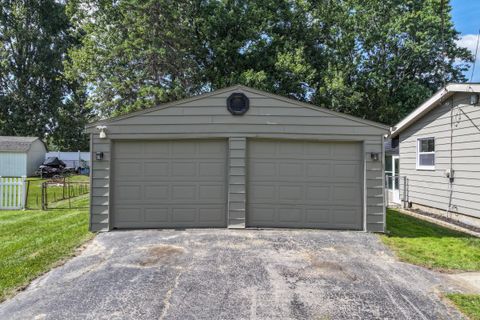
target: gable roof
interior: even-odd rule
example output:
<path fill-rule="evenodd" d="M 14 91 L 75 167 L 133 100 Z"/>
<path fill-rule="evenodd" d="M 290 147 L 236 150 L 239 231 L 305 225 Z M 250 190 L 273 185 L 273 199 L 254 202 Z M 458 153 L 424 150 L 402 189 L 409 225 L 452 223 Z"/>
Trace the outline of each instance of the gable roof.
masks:
<path fill-rule="evenodd" d="M 33 142 L 40 139 L 36 137 L 29 137 L 7 136 L 0 136 L 0 152 L 4 151 L 19 152 L 25 152 L 29 150 Z"/>
<path fill-rule="evenodd" d="M 315 106 L 315 105 L 288 98 L 275 94 L 241 85 L 236 85 L 224 88 L 192 97 L 164 104 L 154 107 L 133 112 L 127 114 L 114 117 L 89 123 L 86 127 L 87 129 L 92 128 L 98 125 L 104 125 L 132 117 L 176 106 L 182 104 L 209 97 L 215 95 L 235 90 L 241 90 L 286 102 L 301 107 L 324 112 L 329 114 L 361 123 L 365 125 L 387 130 L 389 129 L 389 127 L 380 123 L 356 117 L 321 107 Z"/>
<path fill-rule="evenodd" d="M 423 103 L 398 123 L 392 128 L 390 134 L 393 139 L 401 133 L 404 130 L 421 118 L 430 111 L 436 107 L 440 105 L 447 99 L 457 92 L 470 93 L 480 93 L 480 83 L 465 83 L 461 84 L 457 83 L 450 83 L 443 88 L 438 91 L 430 98 Z"/>

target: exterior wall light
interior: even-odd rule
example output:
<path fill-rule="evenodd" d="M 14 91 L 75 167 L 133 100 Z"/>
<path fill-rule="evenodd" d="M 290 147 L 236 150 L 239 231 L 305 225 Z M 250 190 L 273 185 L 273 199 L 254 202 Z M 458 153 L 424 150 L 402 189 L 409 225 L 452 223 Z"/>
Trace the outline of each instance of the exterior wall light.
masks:
<path fill-rule="evenodd" d="M 471 94 L 470 97 L 470 104 L 473 105 L 477 105 L 479 101 L 479 94 Z"/>
<path fill-rule="evenodd" d="M 379 161 L 379 153 L 372 152 L 371 154 L 370 152 L 371 160 L 374 161 Z"/>
<path fill-rule="evenodd" d="M 100 130 L 99 137 L 100 139 L 104 139 L 108 136 L 106 136 L 106 132 L 105 131 L 107 127 L 105 126 L 99 126 L 95 127 L 99 130 Z"/>
<path fill-rule="evenodd" d="M 100 161 L 103 160 L 104 155 L 103 152 L 96 152 L 95 155 L 95 159 Z"/>

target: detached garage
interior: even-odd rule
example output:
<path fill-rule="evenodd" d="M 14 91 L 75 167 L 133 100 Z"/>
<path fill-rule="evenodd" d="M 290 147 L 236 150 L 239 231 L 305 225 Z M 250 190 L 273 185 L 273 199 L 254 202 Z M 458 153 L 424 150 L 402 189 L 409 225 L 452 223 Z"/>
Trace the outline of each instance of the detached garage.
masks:
<path fill-rule="evenodd" d="M 174 228 L 223 227 L 236 228 L 255 227 L 310 228 L 385 231 L 385 210 L 383 204 L 383 136 L 388 130 L 383 125 L 328 110 L 242 86 L 235 86 L 188 99 L 91 124 L 87 128 L 91 136 L 92 166 L 91 221 L 90 226 L 93 231 L 136 228 Z"/>

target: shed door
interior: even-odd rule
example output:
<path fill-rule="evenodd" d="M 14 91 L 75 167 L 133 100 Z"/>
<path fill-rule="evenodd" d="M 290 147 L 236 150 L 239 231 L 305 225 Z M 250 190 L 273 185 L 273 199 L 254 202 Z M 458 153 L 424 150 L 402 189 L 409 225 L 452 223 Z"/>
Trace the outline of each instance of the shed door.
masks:
<path fill-rule="evenodd" d="M 362 188 L 361 143 L 320 142 L 267 140 L 250 140 L 248 147 L 248 182 L 248 208 L 247 225 L 254 227 L 281 227 L 304 228 L 344 229 L 362 229 Z"/>
<path fill-rule="evenodd" d="M 118 141 L 113 144 L 113 169 L 112 190 L 113 214 L 112 221 L 114 228 L 171 228 L 194 227 L 226 227 L 226 163 L 227 145 L 225 140 L 174 140 L 170 141 Z"/>

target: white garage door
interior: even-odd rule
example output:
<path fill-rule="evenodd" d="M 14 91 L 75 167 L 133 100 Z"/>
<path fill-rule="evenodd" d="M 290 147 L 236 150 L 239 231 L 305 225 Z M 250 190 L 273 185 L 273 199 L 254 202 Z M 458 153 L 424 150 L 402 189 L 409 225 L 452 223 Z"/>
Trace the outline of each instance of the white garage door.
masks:
<path fill-rule="evenodd" d="M 247 225 L 254 227 L 282 227 L 305 228 L 345 229 L 362 229 L 362 188 L 361 143 L 326 143 L 284 140 L 250 140 L 248 146 L 248 208 Z"/>
<path fill-rule="evenodd" d="M 194 227 L 226 227 L 226 163 L 227 145 L 225 140 L 174 140 L 170 141 L 118 141 L 113 144 L 113 168 L 112 191 L 113 215 L 112 222 L 114 228 L 171 228 Z"/>

